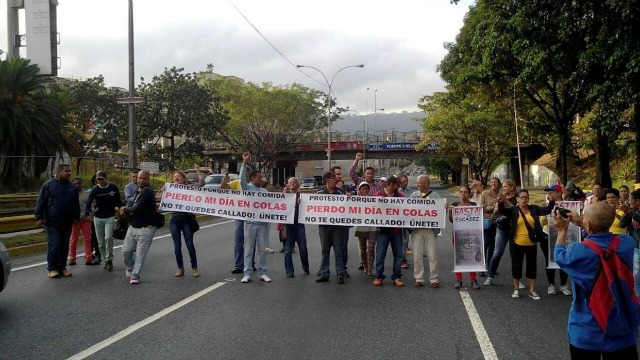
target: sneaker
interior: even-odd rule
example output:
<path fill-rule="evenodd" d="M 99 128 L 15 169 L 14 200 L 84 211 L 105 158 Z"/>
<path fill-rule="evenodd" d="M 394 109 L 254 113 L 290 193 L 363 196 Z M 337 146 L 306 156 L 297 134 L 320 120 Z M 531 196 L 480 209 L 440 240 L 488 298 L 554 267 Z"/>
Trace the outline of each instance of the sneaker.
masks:
<path fill-rule="evenodd" d="M 521 289 L 526 289 L 526 287 L 520 280 L 519 283 L 518 288 Z"/>
<path fill-rule="evenodd" d="M 561 291 L 564 295 L 568 296 L 572 296 L 572 292 L 569 286 L 570 285 L 562 285 L 560 288 Z"/>
<path fill-rule="evenodd" d="M 251 276 L 247 275 L 246 275 L 242 278 L 241 283 L 246 283 L 250 282 Z"/>
<path fill-rule="evenodd" d="M 316 283 L 328 282 L 329 280 L 329 278 L 327 277 L 321 277 L 315 280 Z"/>
<path fill-rule="evenodd" d="M 102 261 L 101 257 L 96 257 L 98 258 L 94 258 L 94 263 L 95 261 L 96 265 L 98 265 L 102 263 Z"/>
<path fill-rule="evenodd" d="M 373 283 L 374 286 L 379 286 L 383 285 L 383 279 L 381 278 L 376 278 Z"/>
<path fill-rule="evenodd" d="M 400 287 L 404 286 L 406 284 L 400 279 L 395 279 L 393 282 L 395 286 Z"/>
<path fill-rule="evenodd" d="M 231 272 L 232 274 L 236 274 L 243 273 L 243 270 L 239 268 L 235 267 L 234 267 Z"/>
<path fill-rule="evenodd" d="M 265 253 L 274 253 L 275 251 L 269 247 L 266 247 L 265 249 Z"/>
<path fill-rule="evenodd" d="M 294 273 L 289 273 L 285 275 L 288 277 L 294 277 Z"/>
<path fill-rule="evenodd" d="M 85 265 L 99 265 L 100 263 L 97 259 L 93 259 L 89 261 L 87 261 L 86 260 Z"/>
<path fill-rule="evenodd" d="M 337 276 L 337 283 L 339 284 L 343 284 L 345 283 L 344 278 L 343 276 Z"/>
<path fill-rule="evenodd" d="M 491 277 L 487 277 L 487 278 L 484 282 L 484 286 L 492 286 L 494 283 L 494 279 Z"/>
<path fill-rule="evenodd" d="M 270 277 L 267 276 L 269 275 L 264 274 L 263 275 L 259 275 L 260 280 L 266 282 L 270 282 L 272 281 Z"/>
<path fill-rule="evenodd" d="M 530 291 L 528 296 L 532 299 L 537 301 L 541 299 L 539 295 L 534 291 Z"/>
<path fill-rule="evenodd" d="M 456 281 L 454 285 L 454 289 L 460 289 L 462 286 L 462 282 L 460 281 Z"/>
<path fill-rule="evenodd" d="M 555 295 L 557 294 L 555 286 L 552 284 L 550 284 L 548 288 L 547 294 L 550 295 Z"/>
<path fill-rule="evenodd" d="M 135 285 L 139 284 L 140 282 L 139 278 L 135 277 L 131 277 L 130 282 L 130 284 Z"/>
<path fill-rule="evenodd" d="M 113 269 L 113 264 L 111 260 L 107 260 L 106 262 L 105 260 L 105 269 L 109 271 L 112 271 Z"/>
<path fill-rule="evenodd" d="M 126 268 L 125 270 L 125 274 L 127 278 L 130 278 L 132 274 L 132 268 Z"/>
<path fill-rule="evenodd" d="M 475 280 L 471 282 L 470 285 L 471 288 L 476 290 L 480 289 L 479 282 L 478 284 L 477 280 Z"/>
<path fill-rule="evenodd" d="M 515 289 L 511 296 L 513 298 L 520 298 L 519 290 L 517 289 Z"/>
<path fill-rule="evenodd" d="M 48 277 L 51 278 L 56 278 L 60 275 L 58 271 L 56 270 L 52 270 L 48 271 Z"/>
<path fill-rule="evenodd" d="M 70 260 L 68 263 L 68 265 L 73 266 L 77 264 L 76 260 Z"/>
<path fill-rule="evenodd" d="M 66 269 L 65 269 L 59 274 L 62 275 L 64 277 L 71 277 L 72 275 L 73 274 Z"/>
<path fill-rule="evenodd" d="M 408 268 L 408 262 L 406 261 L 402 261 L 401 264 L 401 268 L 406 269 Z"/>
<path fill-rule="evenodd" d="M 439 282 L 435 281 L 437 282 L 432 282 L 431 284 L 431 288 L 438 288 L 440 287 Z"/>

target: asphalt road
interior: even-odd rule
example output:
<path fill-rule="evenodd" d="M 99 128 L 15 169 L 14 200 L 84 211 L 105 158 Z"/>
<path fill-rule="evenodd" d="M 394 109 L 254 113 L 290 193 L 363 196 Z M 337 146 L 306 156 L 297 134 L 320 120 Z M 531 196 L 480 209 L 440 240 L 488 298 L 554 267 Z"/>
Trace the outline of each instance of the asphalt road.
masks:
<path fill-rule="evenodd" d="M 295 278 L 287 278 L 284 273 L 283 254 L 267 254 L 267 265 L 272 284 L 253 280 L 248 284 L 240 284 L 241 274 L 232 275 L 232 221 L 220 220 L 204 226 L 195 236 L 201 277 L 174 278 L 175 262 L 171 237 L 160 233 L 153 243 L 142 272 L 142 285 L 131 286 L 126 279 L 120 248 L 115 250 L 114 271 L 109 273 L 100 266 L 70 266 L 74 277 L 66 279 L 47 279 L 44 254 L 16 260 L 8 288 L 0 296 L 0 359 L 65 359 L 70 357 L 100 359 L 481 359 L 569 359 L 566 325 L 571 298 L 563 295 L 547 296 L 542 253 L 538 257 L 538 291 L 543 300 L 534 301 L 524 296 L 519 299 L 511 299 L 510 259 L 507 252 L 501 264 L 495 287 L 455 290 L 450 229 L 445 230 L 438 244 L 442 285 L 441 289 L 413 288 L 412 269 L 404 270 L 405 288 L 393 287 L 388 280 L 383 287 L 376 287 L 357 270 L 357 245 L 352 235 L 349 245 L 351 278 L 339 286 L 333 277 L 329 283 L 316 284 L 314 274 L 320 264 L 320 249 L 316 226 L 307 226 L 312 276 L 302 275 L 298 254 L 294 254 Z M 276 249 L 280 247 L 273 225 L 270 244 Z M 391 269 L 391 255 L 389 251 L 386 268 Z M 443 196 L 451 197 L 447 191 L 438 190 Z"/>

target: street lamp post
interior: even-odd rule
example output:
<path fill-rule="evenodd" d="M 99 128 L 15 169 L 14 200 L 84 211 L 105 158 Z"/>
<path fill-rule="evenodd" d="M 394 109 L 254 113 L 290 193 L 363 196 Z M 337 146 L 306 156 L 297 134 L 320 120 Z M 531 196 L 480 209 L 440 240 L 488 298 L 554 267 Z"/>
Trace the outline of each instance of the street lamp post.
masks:
<path fill-rule="evenodd" d="M 327 108 L 327 131 L 328 129 L 327 138 L 327 150 L 328 164 L 329 170 L 331 167 L 331 90 L 333 82 L 336 76 L 342 71 L 348 68 L 353 68 L 357 67 L 362 69 L 364 66 L 363 64 L 351 65 L 340 68 L 332 77 L 330 82 L 326 75 L 319 69 L 315 67 L 306 65 L 296 65 L 297 68 L 310 68 L 315 70 L 321 74 L 325 80 L 326 84 L 328 88 L 327 101 L 328 101 Z"/>

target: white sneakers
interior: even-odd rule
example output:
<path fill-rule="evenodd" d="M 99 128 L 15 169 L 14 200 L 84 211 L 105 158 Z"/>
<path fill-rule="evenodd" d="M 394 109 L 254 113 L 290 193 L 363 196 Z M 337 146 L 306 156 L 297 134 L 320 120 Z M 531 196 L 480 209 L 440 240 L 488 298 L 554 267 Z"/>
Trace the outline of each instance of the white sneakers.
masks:
<path fill-rule="evenodd" d="M 492 286 L 493 284 L 493 280 L 495 280 L 491 277 L 487 277 L 487 278 L 484 282 L 484 286 Z"/>
<path fill-rule="evenodd" d="M 260 280 L 266 282 L 270 282 L 273 280 L 265 274 L 263 275 L 259 275 Z M 251 281 L 251 276 L 247 275 L 246 275 L 242 278 L 241 283 L 247 283 Z"/>
<path fill-rule="evenodd" d="M 547 293 L 549 295 L 555 295 L 557 294 L 555 286 L 552 284 L 550 285 L 549 285 Z"/>
<path fill-rule="evenodd" d="M 270 278 L 265 274 L 261 275 L 259 275 L 259 276 L 261 280 L 262 281 L 266 282 L 270 282 L 272 281 L 271 278 Z"/>
<path fill-rule="evenodd" d="M 513 292 L 511 297 L 515 299 L 520 298 L 519 290 L 517 289 L 515 290 L 513 291 L 515 292 Z"/>
<path fill-rule="evenodd" d="M 521 289 L 526 289 L 526 286 L 520 281 L 519 280 L 519 284 L 518 288 Z"/>
<path fill-rule="evenodd" d="M 250 281 L 251 277 L 252 276 L 246 275 L 242 278 L 241 283 L 248 283 Z"/>
<path fill-rule="evenodd" d="M 266 247 L 265 249 L 265 253 L 274 253 L 275 251 L 269 247 Z"/>
<path fill-rule="evenodd" d="M 561 292 L 565 295 L 567 296 L 571 296 L 572 294 L 572 292 L 569 286 L 570 285 L 562 285 L 560 288 Z"/>

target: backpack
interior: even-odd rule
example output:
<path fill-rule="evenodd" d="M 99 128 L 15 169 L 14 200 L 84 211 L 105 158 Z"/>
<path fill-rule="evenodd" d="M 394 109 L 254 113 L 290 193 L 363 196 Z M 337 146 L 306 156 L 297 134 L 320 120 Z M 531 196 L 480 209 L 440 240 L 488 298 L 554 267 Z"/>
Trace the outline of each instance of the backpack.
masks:
<path fill-rule="evenodd" d="M 620 242 L 620 237 L 614 236 L 607 250 L 603 250 L 598 244 L 590 240 L 584 240 L 582 243 L 595 252 L 599 257 L 598 265 L 591 292 L 587 297 L 589 307 L 593 314 L 596 321 L 605 334 L 612 337 L 627 336 L 630 331 L 634 331 L 640 323 L 640 303 L 634 291 L 634 280 L 632 270 L 621 260 L 616 251 Z"/>

